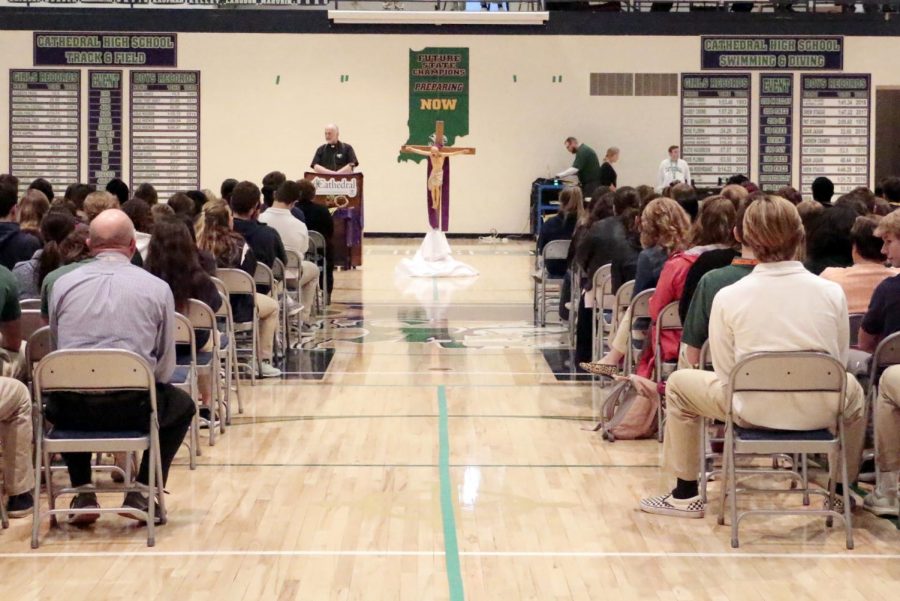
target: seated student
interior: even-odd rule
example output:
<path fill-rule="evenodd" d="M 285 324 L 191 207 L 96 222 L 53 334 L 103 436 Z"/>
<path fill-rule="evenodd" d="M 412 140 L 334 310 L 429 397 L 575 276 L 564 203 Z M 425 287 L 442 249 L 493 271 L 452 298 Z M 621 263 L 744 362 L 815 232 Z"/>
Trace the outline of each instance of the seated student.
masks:
<path fill-rule="evenodd" d="M 790 186 L 785 186 L 781 188 L 776 192 L 777 196 L 784 198 L 796 206 L 798 206 L 803 200 L 802 196 L 799 191 L 794 188 Z"/>
<path fill-rule="evenodd" d="M 577 221 L 565 262 L 565 271 L 559 297 L 559 313 L 561 320 L 568 321 L 570 313 L 569 308 L 571 296 L 571 288 L 572 284 L 571 277 L 576 265 L 576 257 L 578 252 L 584 245 L 583 240 L 587 238 L 593 225 L 613 216 L 614 212 L 613 206 L 614 194 L 606 187 L 601 186 L 594 191 L 595 196 L 590 204 L 590 209 L 585 211 L 585 215 Z M 571 308 L 577 311 L 577 307 Z M 559 263 L 560 268 L 564 267 Z"/>
<path fill-rule="evenodd" d="M 853 265 L 849 267 L 828 267 L 821 273 L 821 277 L 839 284 L 844 291 L 848 302 L 848 311 L 852 314 L 866 312 L 874 290 L 886 278 L 898 275 L 900 270 L 884 266 L 886 258 L 882 251 L 882 240 L 874 234 L 878 223 L 877 219 L 870 217 L 857 217 L 850 233 L 852 248 Z"/>
<path fill-rule="evenodd" d="M 649 202 L 641 214 L 640 225 L 640 239 L 643 249 L 638 256 L 636 267 L 633 296 L 655 287 L 664 265 L 669 257 L 683 250 L 689 235 L 690 223 L 688 214 L 677 202 L 668 198 L 658 198 Z M 628 327 L 616 327 L 610 346 L 610 351 L 597 362 L 580 364 L 581 368 L 593 374 L 610 377 L 618 373 L 620 364 L 625 356 L 629 332 Z M 644 338 L 650 323 L 638 325 L 641 320 L 635 320 L 635 333 Z M 621 319 L 619 324 L 627 324 L 631 322 L 630 308 Z"/>
<path fill-rule="evenodd" d="M 302 263 L 299 281 L 301 302 L 302 306 L 301 315 L 304 327 L 308 327 L 312 308 L 314 304 L 320 274 L 320 270 L 314 263 L 304 260 L 309 244 L 308 227 L 291 213 L 291 209 L 300 197 L 300 188 L 297 183 L 289 180 L 281 184 L 275 193 L 272 206 L 259 217 L 259 221 L 277 231 L 285 248 L 291 249 L 299 253 Z M 292 280 L 297 280 L 297 273 L 288 273 L 285 277 Z"/>
<path fill-rule="evenodd" d="M 142 200 L 151 208 L 158 204 L 158 195 L 157 191 L 153 185 L 149 183 L 142 183 L 134 190 L 134 198 Z"/>
<path fill-rule="evenodd" d="M 129 262 L 136 249 L 133 225 L 121 210 L 110 209 L 95 218 L 91 224 L 88 243 L 96 261 L 72 271 L 59 278 L 53 288 L 50 299 L 50 329 L 59 349 L 81 349 L 114 348 L 135 352 L 146 360 L 155 373 L 163 485 L 167 480 L 170 466 L 187 432 L 195 411 L 194 402 L 189 395 L 168 383 L 175 367 L 174 304 L 172 292 L 166 283 Z M 142 393 L 123 392 L 112 394 L 53 393 L 47 400 L 46 416 L 58 428 L 93 431 L 137 430 L 146 431 L 148 427 L 148 407 Z M 63 453 L 73 487 L 89 486 L 92 482 L 91 453 Z M 78 493 L 70 504 L 72 508 L 85 509 L 99 507 L 95 492 Z M 126 493 L 123 506 L 146 511 L 150 501 L 141 492 Z M 70 523 L 84 525 L 97 521 L 98 513 L 71 514 Z M 136 479 L 140 483 L 148 484 L 149 454 L 145 452 Z"/>
<path fill-rule="evenodd" d="M 9 184 L 0 184 L 0 264 L 10 270 L 20 261 L 28 261 L 42 245 L 41 241 L 35 235 L 21 231 L 20 226 L 17 220 L 18 200 L 16 188 Z"/>
<path fill-rule="evenodd" d="M 849 348 L 848 317 L 845 298 L 839 286 L 812 275 L 792 259 L 803 236 L 802 222 L 791 202 L 772 196 L 760 196 L 748 207 L 744 219 L 744 238 L 759 262 L 752 272 L 736 283 L 720 290 L 713 301 L 709 330 L 714 372 L 689 369 L 676 371 L 669 377 L 666 390 L 667 413 L 664 448 L 665 466 L 678 479 L 675 488 L 669 493 L 641 500 L 640 509 L 648 513 L 689 518 L 702 518 L 705 511 L 698 492 L 698 478 L 701 467 L 698 449 L 703 417 L 725 421 L 728 401 L 726 390 L 732 368 L 749 354 L 762 351 L 821 351 L 846 364 Z M 809 430 L 832 426 L 837 408 L 829 397 L 814 407 L 806 394 L 800 406 L 784 395 L 773 398 L 745 395 L 735 403 L 735 418 L 738 425 L 791 430 Z M 849 480 L 856 480 L 865 432 L 864 392 L 852 375 L 847 375 L 847 394 L 844 412 Z"/>
<path fill-rule="evenodd" d="M 635 218 L 640 202 L 639 196 L 634 189 L 624 187 L 613 193 L 613 216 L 592 223 L 584 235 L 579 237 L 575 250 L 575 261 L 584 275 L 580 286 L 584 293 L 580 295 L 578 325 L 576 335 L 576 360 L 580 362 L 591 361 L 592 333 L 592 308 L 589 304 L 587 298 L 593 287 L 593 274 L 602 266 L 613 263 L 614 257 L 619 256 L 619 263 L 628 262 L 635 266 L 640 249 Z M 572 287 L 580 284 L 578 282 L 571 282 Z"/>
<path fill-rule="evenodd" d="M 692 265 L 706 252 L 730 248 L 734 245 L 733 230 L 736 211 L 732 202 L 724 198 L 716 197 L 704 202 L 692 227 L 690 248 L 683 252 L 675 253 L 666 261 L 649 304 L 651 323 L 648 340 L 654 341 L 656 322 L 663 309 L 670 303 L 679 301 L 684 292 L 687 275 Z M 668 362 L 677 359 L 680 345 L 681 331 L 669 329 L 661 332 L 660 339 L 663 360 Z M 637 374 L 646 378 L 652 378 L 655 360 L 653 345 L 645 344 Z"/>
<path fill-rule="evenodd" d="M 681 205 L 689 215 L 692 222 L 696 220 L 699 212 L 699 203 L 696 190 L 690 185 L 685 183 L 681 183 L 671 187 L 669 196 Z"/>
<path fill-rule="evenodd" d="M 331 214 L 326 207 L 315 202 L 316 188 L 310 181 L 304 179 L 296 181 L 300 187 L 301 197 L 296 206 L 304 213 L 308 230 L 317 232 L 324 237 L 326 246 L 325 251 L 328 268 L 327 273 L 323 274 L 319 287 L 326 287 L 330 296 L 334 285 L 334 279 L 333 240 L 334 226 Z"/>
<path fill-rule="evenodd" d="M 198 215 L 195 212 L 195 202 L 190 196 L 183 192 L 179 192 L 174 194 L 168 199 L 167 203 L 172 209 L 176 215 L 187 215 L 193 219 Z"/>
<path fill-rule="evenodd" d="M 537 251 L 539 255 L 549 242 L 557 240 L 572 240 L 577 224 L 586 217 L 582 193 L 580 187 L 572 186 L 563 190 L 560 194 L 559 200 L 560 208 L 559 212 L 548 219 L 541 226 L 540 233 L 537 244 Z M 546 267 L 551 277 L 558 278 L 563 276 L 566 270 L 565 260 L 549 260 Z"/>
<path fill-rule="evenodd" d="M 176 311 L 184 315 L 188 314 L 190 299 L 195 299 L 207 304 L 215 313 L 221 306 L 223 300 L 209 274 L 201 267 L 198 249 L 186 224 L 175 216 L 155 224 L 148 249 L 147 259 L 145 269 L 168 284 L 173 294 Z M 198 351 L 211 351 L 215 342 L 207 330 L 196 330 L 195 340 Z M 202 405 L 208 406 L 211 395 L 211 380 L 207 374 L 199 378 Z M 188 347 L 185 352 L 191 353 Z"/>
<path fill-rule="evenodd" d="M 43 193 L 50 203 L 53 201 L 55 196 L 52 184 L 44 178 L 37 178 L 29 184 L 29 189 L 33 189 L 38 190 Z"/>
<path fill-rule="evenodd" d="M 261 223 L 258 219 L 261 195 L 259 188 L 250 181 L 239 182 L 232 194 L 231 206 L 234 216 L 233 223 L 235 232 L 241 234 L 256 256 L 257 260 L 271 268 L 276 258 L 286 264 L 286 257 L 282 240 L 277 231 L 273 228 Z"/>
<path fill-rule="evenodd" d="M 83 206 L 84 211 L 88 224 L 101 213 L 106 210 L 111 209 L 119 209 L 121 206 L 118 200 L 113 194 L 103 191 L 96 191 L 91 193 L 86 197 Z"/>
<path fill-rule="evenodd" d="M 683 292 L 679 301 L 679 316 L 683 324 L 697 286 L 701 278 L 710 271 L 724 267 L 729 266 L 735 258 L 739 257 L 741 253 L 737 250 L 738 244 L 735 240 L 733 245 L 720 248 L 715 248 L 701 254 L 690 268 L 686 275 Z M 735 205 L 735 216 L 739 212 L 742 204 L 747 200 L 745 199 L 736 203 L 733 199 L 727 199 Z M 723 197 L 711 197 L 705 200 L 704 203 L 717 201 L 717 198 L 727 198 Z"/>
<path fill-rule="evenodd" d="M 684 353 L 684 361 L 679 364 L 679 368 L 686 364 L 692 368 L 704 368 L 699 365 L 702 346 L 707 341 L 709 333 L 709 322 L 714 298 L 720 290 L 736 282 L 751 273 L 757 262 L 750 247 L 745 243 L 743 231 L 743 219 L 748 206 L 754 201 L 750 200 L 742 205 L 736 215 L 734 230 L 735 239 L 741 244 L 741 255 L 733 259 L 730 265 L 709 271 L 700 278 L 695 290 L 684 320 L 681 340 Z"/>
<path fill-rule="evenodd" d="M 0 448 L 4 453 L 2 472 L 4 485 L 2 491 L 7 496 L 6 507 L 9 517 L 14 518 L 24 517 L 32 513 L 34 482 L 32 402 L 28 388 L 20 381 L 12 377 L 0 376 Z M 9 291 L 4 306 L 9 305 Z M 0 325 L 0 329 L 4 328 L 5 323 Z"/>
<path fill-rule="evenodd" d="M 59 244 L 74 230 L 77 222 L 69 212 L 53 210 L 45 217 L 41 225 L 42 238 L 45 242 L 44 247 L 36 251 L 30 260 L 17 262 L 12 271 L 17 280 L 18 296 L 20 300 L 40 298 L 40 290 L 39 265 L 44 251 L 53 254 L 58 254 Z"/>
<path fill-rule="evenodd" d="M 42 316 L 45 320 L 49 319 L 49 299 L 55 281 L 67 273 L 95 260 L 91 253 L 87 243 L 89 233 L 88 226 L 79 223 L 71 233 L 59 243 L 58 250 L 48 246 L 41 256 L 38 268 L 38 282 L 40 287 L 41 309 Z"/>
<path fill-rule="evenodd" d="M 128 187 L 123 180 L 116 178 L 112 178 L 106 185 L 105 190 L 115 196 L 119 202 L 120 205 L 123 205 L 129 200 L 130 192 Z"/>
<path fill-rule="evenodd" d="M 875 403 L 875 431 L 878 453 L 876 457 L 879 473 L 875 491 L 865 497 L 864 508 L 878 515 L 898 515 L 900 508 L 898 501 L 898 473 L 900 469 L 900 364 L 886 368 L 879 379 L 879 396 Z M 873 352 L 881 341 L 900 330 L 900 276 L 894 276 L 882 281 L 875 290 L 859 331 L 859 346 L 862 351 Z M 895 211 L 881 219 L 874 233 L 883 239 L 883 251 L 891 265 L 900 266 L 900 211 Z"/>
<path fill-rule="evenodd" d="M 34 189 L 29 189 L 23 196 L 18 203 L 17 215 L 20 231 L 38 237 L 43 244 L 40 232 L 41 223 L 48 212 L 50 208 L 50 204 L 45 195 L 41 192 Z"/>
<path fill-rule="evenodd" d="M 121 208 L 130 218 L 135 228 L 137 247 L 138 252 L 143 260 L 146 260 L 151 237 L 151 231 L 153 224 L 153 218 L 150 206 L 144 201 L 138 198 L 134 198 L 123 203 Z"/>
<path fill-rule="evenodd" d="M 835 190 L 833 182 L 828 177 L 818 177 L 812 182 L 811 190 L 813 199 L 827 208 L 831 206 L 831 201 L 833 197 Z"/>
<path fill-rule="evenodd" d="M 205 204 L 197 232 L 197 244 L 200 250 L 209 252 L 215 257 L 218 268 L 240 269 L 253 276 L 256 270 L 257 260 L 253 251 L 240 234 L 232 230 L 232 221 L 231 212 L 225 202 Z M 262 377 L 278 377 L 283 373 L 272 365 L 274 337 L 278 326 L 279 307 L 277 302 L 266 294 L 255 293 L 255 299 L 259 320 L 259 351 L 261 360 L 260 373 Z M 235 322 L 248 322 L 252 320 L 254 307 L 253 298 L 239 296 L 230 298 Z"/>
<path fill-rule="evenodd" d="M 848 267 L 853 264 L 850 232 L 856 219 L 859 215 L 854 208 L 846 206 L 830 206 L 816 217 L 811 227 L 807 232 L 805 267 L 814 274 L 819 275 L 828 267 Z"/>

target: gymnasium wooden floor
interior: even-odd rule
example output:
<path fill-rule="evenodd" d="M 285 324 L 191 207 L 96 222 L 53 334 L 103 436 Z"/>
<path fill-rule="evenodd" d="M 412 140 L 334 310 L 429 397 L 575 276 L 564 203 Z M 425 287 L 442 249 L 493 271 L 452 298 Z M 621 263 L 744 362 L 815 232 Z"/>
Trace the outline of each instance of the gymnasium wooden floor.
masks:
<path fill-rule="evenodd" d="M 638 498 L 672 483 L 660 473 L 660 445 L 654 441 L 605 443 L 588 430 L 594 413 L 590 385 L 555 376 L 549 365 L 559 353 L 560 328 L 537 331 L 531 326 L 530 244 L 454 243 L 461 258 L 482 272 L 474 283 L 422 280 L 407 290 L 394 277 L 394 264 L 415 249 L 412 241 L 368 241 L 364 269 L 340 274 L 327 328 L 291 363 L 298 372 L 289 379 L 244 387 L 246 409 L 215 447 L 204 446 L 197 471 L 190 471 L 182 452 L 169 480 L 170 523 L 158 531 L 156 548 L 146 548 L 143 529 L 108 515 L 87 531 L 42 528 L 42 547 L 29 549 L 30 519 L 18 520 L 0 535 L 0 596 L 12 600 L 47 599 L 346 600 L 437 600 L 754 599 L 892 600 L 900 595 L 900 533 L 892 522 L 856 512 L 856 551 L 846 552 L 839 522 L 829 531 L 821 519 L 785 518 L 744 522 L 740 550 L 730 549 L 728 527 L 718 527 L 712 510 L 704 520 L 665 519 L 639 513 Z"/>

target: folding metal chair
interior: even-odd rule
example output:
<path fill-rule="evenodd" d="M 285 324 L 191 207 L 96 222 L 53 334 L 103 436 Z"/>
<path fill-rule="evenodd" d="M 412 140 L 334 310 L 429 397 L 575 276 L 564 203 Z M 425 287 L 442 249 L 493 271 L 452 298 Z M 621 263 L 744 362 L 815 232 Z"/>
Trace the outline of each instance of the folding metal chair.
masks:
<path fill-rule="evenodd" d="M 29 310 L 36 310 L 40 311 L 41 307 L 41 298 L 35 299 L 23 299 L 19 301 L 20 308 L 22 311 Z"/>
<path fill-rule="evenodd" d="M 205 375 L 209 377 L 212 387 L 209 428 L 210 432 L 209 442 L 212 447 L 215 443 L 215 429 L 219 429 L 220 433 L 225 433 L 226 412 L 219 372 L 221 365 L 219 334 L 215 314 L 210 306 L 197 299 L 189 299 L 188 311 L 187 316 L 194 331 L 208 332 L 211 342 L 210 351 L 204 351 L 195 344 L 196 354 L 196 372 L 198 377 Z"/>
<path fill-rule="evenodd" d="M 321 296 L 322 302 L 322 310 L 330 305 L 330 296 L 327 284 L 328 265 L 326 240 L 322 234 L 313 230 L 309 230 L 309 248 L 307 252 L 308 259 L 319 267 L 321 272 L 320 280 L 320 284 L 318 292 Z"/>
<path fill-rule="evenodd" d="M 844 366 L 831 356 L 816 352 L 803 351 L 799 352 L 767 352 L 751 354 L 736 365 L 731 373 L 727 390 L 728 406 L 726 417 L 726 432 L 724 469 L 726 485 L 722 487 L 718 524 L 724 526 L 726 497 L 730 497 L 731 533 L 731 547 L 739 547 L 738 533 L 740 521 L 749 515 L 821 515 L 826 517 L 826 526 L 831 526 L 835 515 L 844 519 L 847 549 L 853 549 L 852 523 L 843 413 L 846 402 L 847 377 Z M 811 493 L 828 495 L 825 510 L 789 509 L 746 510 L 738 514 L 735 454 L 760 454 L 769 455 L 782 453 L 800 455 L 803 462 L 803 488 L 799 491 L 794 490 L 781 492 L 802 492 L 805 500 Z M 808 431 L 794 431 L 741 427 L 734 424 L 734 395 L 740 393 L 810 395 L 810 403 L 821 403 L 823 395 L 836 395 L 837 410 L 833 424 L 834 434 L 827 428 Z M 825 491 L 810 489 L 806 472 L 806 456 L 812 453 L 828 454 L 829 476 L 829 490 Z M 834 510 L 833 505 L 838 464 L 841 470 L 844 509 L 842 514 Z"/>
<path fill-rule="evenodd" d="M 284 289 L 285 293 L 291 295 L 298 304 L 302 304 L 301 299 L 300 281 L 303 273 L 303 257 L 297 250 L 290 248 L 285 249 L 287 261 L 284 267 Z"/>
<path fill-rule="evenodd" d="M 254 280 L 244 271 L 237 269 L 218 269 L 216 275 L 225 285 L 229 299 L 238 296 L 248 296 L 252 299 L 253 307 L 253 316 L 251 321 L 239 322 L 232 317 L 232 332 L 234 336 L 232 343 L 235 347 L 236 358 L 235 363 L 236 369 L 243 367 L 250 371 L 251 385 L 255 385 L 256 375 L 259 368 L 258 338 L 259 334 L 259 325 L 258 308 L 256 302 L 256 286 Z M 245 346 L 241 348 L 238 334 L 242 334 L 244 343 L 249 338 L 249 349 Z M 243 362 L 239 361 L 241 353 L 246 356 L 249 351 L 250 360 Z"/>
<path fill-rule="evenodd" d="M 611 264 L 607 264 L 597 269 L 593 275 L 591 292 L 592 298 L 592 360 L 597 361 L 602 357 L 606 344 L 606 337 L 611 333 L 613 321 L 613 313 L 616 302 L 616 298 L 612 290 Z"/>
<path fill-rule="evenodd" d="M 535 322 L 542 327 L 546 326 L 547 306 L 559 301 L 559 296 L 563 283 L 563 278 L 551 276 L 547 268 L 547 260 L 567 260 L 571 240 L 555 240 L 546 244 L 539 257 L 538 272 L 538 278 L 535 282 L 534 291 L 534 300 L 533 305 Z M 548 288 L 552 289 L 556 294 L 548 297 Z"/>
<path fill-rule="evenodd" d="M 678 311 L 679 302 L 672 302 L 665 306 L 657 317 L 654 338 L 654 378 L 657 383 L 663 382 L 675 368 L 664 361 L 661 342 L 662 332 L 683 329 Z M 663 442 L 665 413 L 664 410 L 664 398 L 658 405 L 658 441 Z"/>
<path fill-rule="evenodd" d="M 21 338 L 27 341 L 30 336 L 36 331 L 45 325 L 40 309 L 22 309 L 20 319 L 20 330 Z"/>
<path fill-rule="evenodd" d="M 32 548 L 38 548 L 40 523 L 43 514 L 49 514 L 52 528 L 57 526 L 57 515 L 79 513 L 128 513 L 147 522 L 147 546 L 155 545 L 155 515 L 157 503 L 162 524 L 166 521 L 165 497 L 163 485 L 158 426 L 156 388 L 153 370 L 142 357 L 130 351 L 109 349 L 56 350 L 43 358 L 34 370 L 34 382 L 38 426 L 35 432 L 36 454 L 36 470 L 32 535 Z M 149 453 L 149 477 L 146 485 L 126 480 L 123 484 L 115 485 L 109 484 L 91 491 L 101 492 L 139 492 L 150 496 L 147 512 L 119 507 L 80 509 L 56 509 L 56 500 L 60 495 L 80 493 L 81 489 L 69 487 L 56 488 L 53 483 L 50 458 L 53 453 L 85 452 L 115 452 L 136 453 L 144 451 Z M 44 394 L 59 392 L 102 393 L 125 391 L 145 391 L 149 396 L 148 431 L 98 432 L 69 431 L 54 429 L 45 432 L 44 413 Z M 40 500 L 42 469 L 45 477 L 49 508 L 42 512 Z"/>
<path fill-rule="evenodd" d="M 649 301 L 656 289 L 647 289 L 634 296 L 629 306 L 630 310 L 630 318 L 628 323 L 622 325 L 629 328 L 628 333 L 628 341 L 624 364 L 624 374 L 628 375 L 632 374 L 643 350 L 635 348 L 635 327 L 638 321 L 642 319 L 649 326 L 650 316 Z"/>
<path fill-rule="evenodd" d="M 190 469 L 196 469 L 196 457 L 202 454 L 199 443 L 200 405 L 197 378 L 197 359 L 195 333 L 190 321 L 186 316 L 176 312 L 175 329 L 175 345 L 187 346 L 189 350 L 187 357 L 181 356 L 177 357 L 177 364 L 169 383 L 187 393 L 194 402 L 195 410 L 189 432 L 189 441 L 183 443 L 189 448 Z"/>
<path fill-rule="evenodd" d="M 38 362 L 55 349 L 53 343 L 49 326 L 43 326 L 32 333 L 26 340 L 25 354 L 26 370 L 26 376 L 29 383 L 33 383 L 33 371 Z M 32 386 L 32 398 L 36 397 L 35 392 Z"/>
<path fill-rule="evenodd" d="M 220 357 L 223 361 L 225 372 L 223 396 L 227 425 L 231 424 L 232 407 L 231 396 L 232 384 L 234 388 L 234 395 L 237 399 L 238 413 L 243 413 L 243 407 L 240 392 L 240 374 L 237 368 L 237 358 L 232 310 L 226 285 L 219 278 L 212 278 L 223 301 L 216 313 L 217 323 L 220 329 L 219 344 Z"/>
<path fill-rule="evenodd" d="M 885 369 L 894 365 L 900 364 L 900 332 L 896 332 L 882 340 L 877 346 L 872 356 L 869 367 L 869 373 L 868 404 L 871 409 L 872 423 L 877 423 L 877 411 L 880 381 L 881 375 Z M 879 452 L 877 441 L 877 437 L 875 437 L 873 457 L 877 457 Z M 875 462 L 876 483 L 880 473 L 877 460 Z"/>
<path fill-rule="evenodd" d="M 631 280 L 621 284 L 615 295 L 615 302 L 613 308 L 613 312 L 612 327 L 610 333 L 610 337 L 614 336 L 632 300 L 633 296 L 635 281 Z"/>

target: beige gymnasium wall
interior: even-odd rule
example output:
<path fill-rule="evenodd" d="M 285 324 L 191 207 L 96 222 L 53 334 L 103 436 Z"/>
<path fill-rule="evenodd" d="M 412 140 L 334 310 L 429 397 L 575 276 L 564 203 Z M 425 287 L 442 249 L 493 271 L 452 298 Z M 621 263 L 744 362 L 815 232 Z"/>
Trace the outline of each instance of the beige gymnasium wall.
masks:
<path fill-rule="evenodd" d="M 179 35 L 179 68 L 201 70 L 201 184 L 215 190 L 225 177 L 259 181 L 264 173 L 276 168 L 299 178 L 322 139 L 322 125 L 333 120 L 341 126 L 342 138 L 355 146 L 366 176 L 366 230 L 372 232 L 420 232 L 428 225 L 424 209 L 425 166 L 396 161 L 398 147 L 407 139 L 408 50 L 432 46 L 470 47 L 470 133 L 456 144 L 477 147 L 477 156 L 453 159 L 451 233 L 525 233 L 528 229 L 528 197 L 531 180 L 565 168 L 572 162 L 561 141 L 573 134 L 599 151 L 612 144 L 621 147 L 622 158 L 618 168 L 620 184 L 651 183 L 667 145 L 679 141 L 679 97 L 589 97 L 589 72 L 675 73 L 699 70 L 700 37 L 474 36 L 225 34 L 183 33 Z M 900 74 L 892 64 L 900 49 L 898 38 L 848 38 L 845 47 L 845 72 L 873 73 L 873 86 L 900 85 Z M 32 67 L 32 31 L 1 32 L 0 37 L 0 115 L 8 115 L 8 69 Z M 0 172 L 9 165 L 8 119 L 4 116 L 0 132 Z M 753 154 L 756 149 L 758 79 L 754 78 Z M 799 177 L 799 131 L 795 131 L 794 181 Z M 86 115 L 86 85 L 82 85 L 83 111 Z M 127 95 L 124 140 L 128 140 Z M 551 81 L 561 74 L 562 83 Z"/>

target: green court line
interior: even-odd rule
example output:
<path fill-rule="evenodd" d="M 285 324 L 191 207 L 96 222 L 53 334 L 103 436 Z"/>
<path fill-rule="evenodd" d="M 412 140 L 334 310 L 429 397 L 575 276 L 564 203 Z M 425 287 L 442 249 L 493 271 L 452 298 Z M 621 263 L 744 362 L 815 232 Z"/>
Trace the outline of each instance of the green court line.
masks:
<path fill-rule="evenodd" d="M 234 468 L 250 467 L 269 468 L 398 468 L 439 468 L 441 464 L 435 464 L 355 463 L 351 464 L 341 463 L 198 463 L 197 467 Z M 616 465 L 596 464 L 448 464 L 448 468 L 452 469 L 467 468 L 490 469 L 516 468 L 537 469 L 652 469 L 659 468 L 660 464 L 620 464 Z M 189 464 L 185 462 L 176 464 L 184 467 Z"/>
<path fill-rule="evenodd" d="M 449 435 L 446 390 L 442 385 L 437 388 L 439 415 L 439 461 L 440 483 L 440 496 L 445 552 L 445 560 L 450 596 L 450 601 L 464 601 L 464 592 L 461 571 L 454 512 L 451 493 L 451 484 L 449 454 Z"/>

